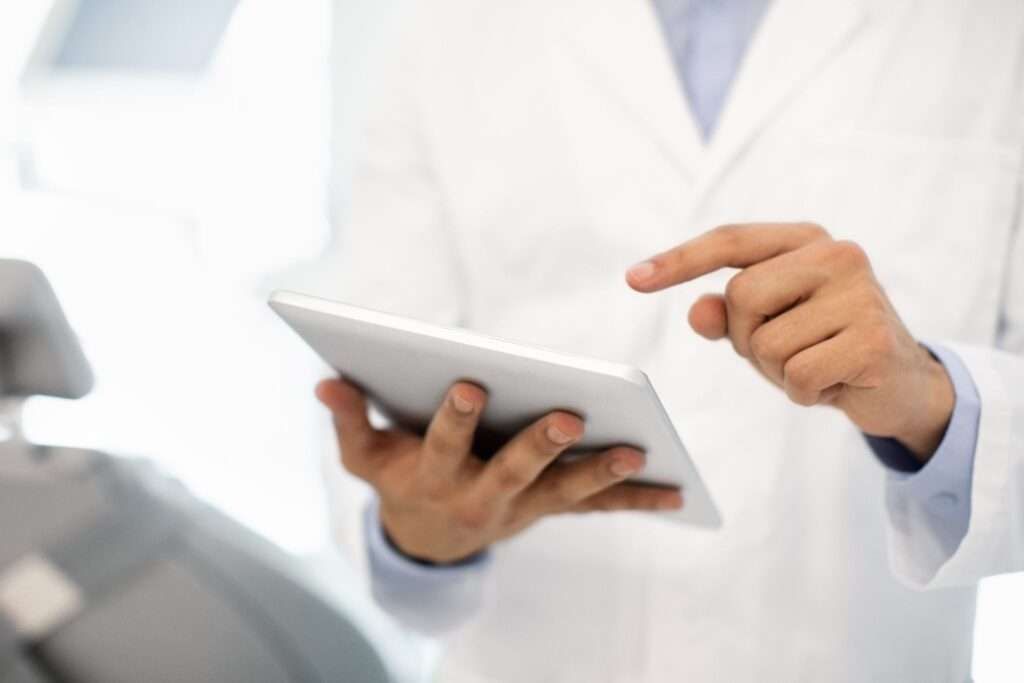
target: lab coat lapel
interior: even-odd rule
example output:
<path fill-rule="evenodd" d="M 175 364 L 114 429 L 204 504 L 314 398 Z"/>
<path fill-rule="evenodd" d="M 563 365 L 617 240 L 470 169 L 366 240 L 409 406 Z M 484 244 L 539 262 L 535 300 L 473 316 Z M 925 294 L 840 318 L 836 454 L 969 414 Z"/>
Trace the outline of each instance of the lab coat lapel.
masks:
<path fill-rule="evenodd" d="M 577 63 L 583 76 L 588 76 L 635 119 L 638 125 L 649 131 L 672 162 L 691 182 L 696 182 L 699 166 L 704 153 L 704 145 L 680 84 L 660 25 L 651 2 L 643 0 L 568 0 L 557 4 L 563 11 L 556 25 L 555 45 Z"/>
<path fill-rule="evenodd" d="M 861 0 L 776 0 L 767 12 L 741 67 L 708 149 L 697 191 L 698 203 L 714 186 L 764 127 L 822 69 L 859 34 L 869 15 Z"/>

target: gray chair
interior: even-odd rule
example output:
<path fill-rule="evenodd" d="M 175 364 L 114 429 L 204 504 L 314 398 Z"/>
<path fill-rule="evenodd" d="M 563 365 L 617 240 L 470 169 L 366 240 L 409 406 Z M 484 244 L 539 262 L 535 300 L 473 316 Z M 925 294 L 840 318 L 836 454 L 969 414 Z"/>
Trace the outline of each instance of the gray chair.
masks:
<path fill-rule="evenodd" d="M 148 463 L 80 449 L 46 447 L 27 443 L 17 431 L 18 401 L 35 394 L 78 398 L 90 389 L 92 377 L 84 357 L 41 271 L 22 262 L 0 261 L 0 403 L 7 417 L 9 438 L 0 443 L 0 682 L 156 683 L 186 681 L 387 683 L 390 679 L 382 661 L 363 635 L 284 553 L 196 499 Z"/>

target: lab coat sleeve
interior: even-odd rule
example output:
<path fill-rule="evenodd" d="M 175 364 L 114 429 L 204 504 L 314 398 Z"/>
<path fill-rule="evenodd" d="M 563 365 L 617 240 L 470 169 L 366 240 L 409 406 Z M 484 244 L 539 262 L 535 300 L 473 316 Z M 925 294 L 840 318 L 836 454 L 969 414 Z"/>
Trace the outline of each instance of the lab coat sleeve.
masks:
<path fill-rule="evenodd" d="M 886 499 L 890 517 L 894 522 L 893 536 L 901 541 L 900 550 L 911 548 L 911 556 L 924 566 L 939 566 L 953 554 L 965 537 L 970 523 L 972 477 L 979 430 L 980 398 L 972 377 L 961 359 L 950 350 L 932 344 L 931 351 L 944 365 L 953 383 L 956 400 L 951 419 L 943 439 L 931 459 L 924 466 L 904 447 L 895 440 L 867 437 L 879 460 L 889 468 Z"/>
<path fill-rule="evenodd" d="M 429 635 L 443 634 L 460 625 L 473 616 L 482 601 L 482 593 L 486 586 L 486 574 L 492 556 L 488 551 L 456 565 L 431 566 L 418 563 L 403 555 L 387 540 L 380 521 L 377 501 L 373 500 L 367 505 L 364 520 L 368 557 L 372 580 L 371 590 L 377 603 L 403 623 L 421 633 Z"/>
<path fill-rule="evenodd" d="M 456 324 L 464 317 L 465 301 L 461 267 L 430 152 L 429 125 L 420 106 L 416 27 L 416 16 L 408 19 L 414 30 L 403 32 L 400 53 L 377 80 L 383 84 L 367 117 L 362 137 L 362 151 L 354 172 L 337 240 L 316 277 L 307 279 L 306 287 L 330 298 L 440 324 Z M 474 611 L 478 584 L 483 581 L 483 566 L 472 572 L 440 572 L 383 562 L 380 553 L 369 552 L 365 511 L 374 506 L 374 493 L 368 486 L 347 474 L 339 464 L 338 454 L 333 447 L 325 465 L 334 537 L 359 568 L 384 609 L 410 625 L 441 624 L 446 628 Z M 458 605 L 444 614 L 444 596 L 459 595 Z"/>
<path fill-rule="evenodd" d="M 950 542 L 935 519 L 952 501 L 914 497 L 907 488 L 907 477 L 891 473 L 886 496 L 890 558 L 896 575 L 908 585 L 921 589 L 971 585 L 990 575 L 1024 570 L 1024 389 L 1024 233 L 1020 226 L 1015 232 L 1008 262 L 1000 333 L 995 347 L 949 342 L 944 344 L 963 364 L 974 383 L 980 407 L 970 489 L 970 515 L 966 531 L 957 542 Z"/>

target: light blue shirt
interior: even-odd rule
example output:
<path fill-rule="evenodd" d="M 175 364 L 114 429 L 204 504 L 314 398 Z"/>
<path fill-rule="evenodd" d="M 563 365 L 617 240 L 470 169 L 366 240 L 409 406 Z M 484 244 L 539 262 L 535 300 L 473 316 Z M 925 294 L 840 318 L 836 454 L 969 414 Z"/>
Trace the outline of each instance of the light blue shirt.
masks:
<path fill-rule="evenodd" d="M 705 138 L 710 138 L 747 49 L 770 0 L 652 0 L 692 112 Z"/>
<path fill-rule="evenodd" d="M 931 518 L 931 528 L 947 555 L 952 555 L 966 534 L 970 519 L 972 474 L 980 423 L 981 403 L 977 388 L 967 368 L 954 352 L 941 346 L 933 344 L 928 347 L 933 356 L 943 364 L 952 381 L 955 395 L 955 406 L 945 434 L 932 458 L 924 466 L 904 447 L 897 440 L 866 437 L 876 456 L 890 471 L 890 476 L 897 481 L 896 487 L 911 500 L 920 503 Z"/>
<path fill-rule="evenodd" d="M 653 0 L 692 112 L 706 139 L 710 138 L 748 46 L 770 0 Z M 956 405 L 947 431 L 935 454 L 924 467 L 896 440 L 866 437 L 871 448 L 904 493 L 923 505 L 932 517 L 934 533 L 950 555 L 955 550 L 966 533 L 970 517 L 970 491 L 981 407 L 978 392 L 965 365 L 952 351 L 935 345 L 928 347 L 949 372 L 956 394 Z M 426 619 L 432 623 L 420 625 L 427 630 L 441 628 L 462 618 L 447 605 L 465 604 L 451 595 L 475 583 L 466 579 L 483 572 L 490 557 L 487 552 L 457 566 L 433 567 L 412 561 L 397 551 L 384 537 L 375 502 L 366 509 L 365 524 L 374 593 L 383 604 L 402 605 L 414 596 L 418 613 L 405 615 L 409 620 Z"/>

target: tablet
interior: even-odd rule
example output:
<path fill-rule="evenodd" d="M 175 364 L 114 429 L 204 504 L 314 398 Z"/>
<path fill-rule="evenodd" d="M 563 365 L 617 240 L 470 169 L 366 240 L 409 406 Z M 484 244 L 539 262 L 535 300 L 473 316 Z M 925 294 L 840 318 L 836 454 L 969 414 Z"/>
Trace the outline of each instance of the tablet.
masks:
<path fill-rule="evenodd" d="M 647 376 L 635 368 L 505 341 L 459 329 L 444 327 L 294 292 L 274 292 L 269 301 L 270 307 L 304 339 L 321 358 L 348 380 L 364 389 L 375 407 L 403 428 L 422 432 L 452 384 L 461 380 L 475 383 L 488 391 L 488 403 L 483 413 L 474 452 L 485 457 L 531 422 L 554 410 L 564 410 L 582 417 L 586 425 L 584 437 L 563 458 L 619 445 L 635 446 L 647 453 L 647 467 L 633 481 L 681 488 L 686 502 L 681 510 L 648 513 L 703 527 L 719 527 L 721 522 L 719 513 Z"/>

